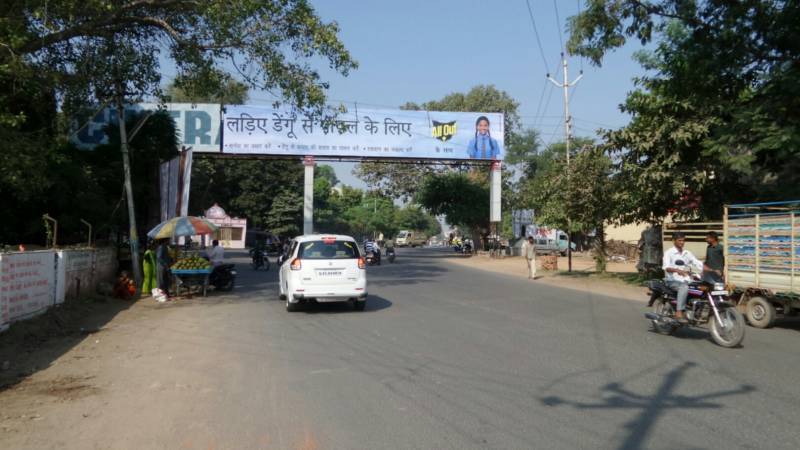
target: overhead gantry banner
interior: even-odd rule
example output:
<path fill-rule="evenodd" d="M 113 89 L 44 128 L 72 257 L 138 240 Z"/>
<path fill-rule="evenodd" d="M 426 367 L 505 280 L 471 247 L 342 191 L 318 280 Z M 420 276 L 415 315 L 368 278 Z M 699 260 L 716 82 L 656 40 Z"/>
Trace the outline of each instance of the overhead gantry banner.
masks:
<path fill-rule="evenodd" d="M 222 124 L 222 153 L 280 156 L 301 156 L 336 157 L 358 159 L 386 159 L 401 158 L 416 159 L 501 161 L 505 156 L 503 115 L 498 113 L 419 111 L 355 108 L 329 116 L 309 116 L 299 111 L 247 105 L 226 106 Z"/>

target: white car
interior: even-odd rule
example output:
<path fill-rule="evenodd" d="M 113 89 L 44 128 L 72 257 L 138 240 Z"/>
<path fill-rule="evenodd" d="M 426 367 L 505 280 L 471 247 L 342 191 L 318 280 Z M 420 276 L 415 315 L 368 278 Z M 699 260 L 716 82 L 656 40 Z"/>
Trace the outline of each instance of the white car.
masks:
<path fill-rule="evenodd" d="M 288 253 L 283 256 L 279 272 L 279 290 L 280 298 L 286 301 L 286 309 L 291 312 L 299 309 L 300 305 L 310 300 L 321 302 L 337 302 L 352 301 L 356 310 L 364 310 L 367 298 L 366 263 L 355 240 L 351 237 L 342 235 L 303 235 L 295 238 L 291 243 Z"/>

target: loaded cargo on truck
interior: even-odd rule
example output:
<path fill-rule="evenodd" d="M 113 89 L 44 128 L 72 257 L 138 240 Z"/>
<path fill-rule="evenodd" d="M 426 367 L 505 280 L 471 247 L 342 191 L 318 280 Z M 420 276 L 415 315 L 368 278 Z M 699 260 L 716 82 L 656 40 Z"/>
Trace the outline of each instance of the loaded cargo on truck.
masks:
<path fill-rule="evenodd" d="M 796 315 L 800 309 L 800 279 L 798 275 L 798 260 L 800 256 L 800 201 L 729 205 L 725 207 L 723 224 L 725 264 L 725 280 L 741 294 L 739 304 L 751 325 L 762 328 L 770 327 L 778 317 Z"/>

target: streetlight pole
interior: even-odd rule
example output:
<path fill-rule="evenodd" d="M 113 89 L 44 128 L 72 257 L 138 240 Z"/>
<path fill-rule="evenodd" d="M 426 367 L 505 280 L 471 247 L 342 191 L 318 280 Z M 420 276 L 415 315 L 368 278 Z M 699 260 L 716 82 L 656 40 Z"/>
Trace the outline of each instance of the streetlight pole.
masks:
<path fill-rule="evenodd" d="M 572 122 L 569 110 L 569 88 L 574 86 L 580 81 L 583 76 L 582 70 L 574 81 L 569 82 L 568 69 L 568 63 L 563 51 L 561 57 L 563 73 L 563 82 L 559 83 L 551 77 L 548 72 L 547 79 L 559 88 L 563 88 L 564 102 L 564 115 L 565 137 L 566 155 L 567 175 L 568 185 L 570 178 L 570 147 L 572 135 Z M 572 272 L 572 252 L 571 247 L 572 243 L 571 236 L 571 220 L 568 215 L 567 219 L 568 223 L 568 231 L 567 229 L 568 241 L 567 249 L 568 257 L 568 270 Z"/>

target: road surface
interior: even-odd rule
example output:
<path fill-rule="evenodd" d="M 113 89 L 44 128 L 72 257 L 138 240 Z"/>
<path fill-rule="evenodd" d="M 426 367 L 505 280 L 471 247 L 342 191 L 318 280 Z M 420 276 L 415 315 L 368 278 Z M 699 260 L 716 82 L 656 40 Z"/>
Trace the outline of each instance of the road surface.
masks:
<path fill-rule="evenodd" d="M 147 299 L 115 317 L 105 328 L 53 358 L 53 364 L 1 394 L 0 448 L 197 449 L 402 449 L 745 448 L 796 449 L 800 444 L 800 389 L 800 328 L 796 322 L 769 330 L 748 329 L 743 348 L 725 350 L 712 343 L 704 331 L 689 331 L 672 338 L 652 333 L 643 317 L 644 303 L 583 293 L 450 263 L 445 249 L 399 249 L 397 263 L 368 268 L 370 298 L 365 312 L 355 312 L 347 305 L 318 305 L 298 313 L 287 313 L 277 295 L 275 266 L 268 272 L 253 272 L 239 253 L 240 276 L 234 293 L 159 305 Z"/>

